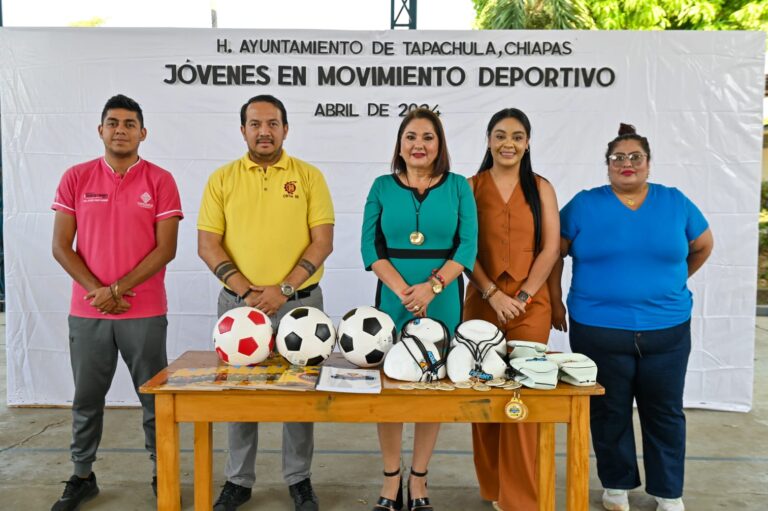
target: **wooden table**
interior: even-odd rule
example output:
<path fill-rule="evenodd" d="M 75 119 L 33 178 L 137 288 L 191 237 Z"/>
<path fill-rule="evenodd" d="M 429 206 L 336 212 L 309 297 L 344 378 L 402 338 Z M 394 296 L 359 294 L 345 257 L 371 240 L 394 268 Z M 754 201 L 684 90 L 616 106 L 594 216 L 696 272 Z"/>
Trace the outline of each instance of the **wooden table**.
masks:
<path fill-rule="evenodd" d="M 140 392 L 155 394 L 156 402 L 158 509 L 164 511 L 180 511 L 180 463 L 179 422 L 194 422 L 194 489 L 195 511 L 208 511 L 212 508 L 213 494 L 212 459 L 212 422 L 343 422 L 356 423 L 401 422 L 404 417 L 410 418 L 407 422 L 512 423 L 503 412 L 512 392 L 494 389 L 483 393 L 469 389 L 457 389 L 451 392 L 428 390 L 403 391 L 385 377 L 381 394 L 346 394 L 342 393 L 257 390 L 194 391 L 162 388 L 170 373 L 181 368 L 216 367 L 218 360 L 214 352 L 188 351 L 140 388 Z M 566 494 L 568 511 L 588 511 L 589 459 L 589 396 L 604 394 L 602 386 L 578 387 L 560 383 L 555 390 L 524 389 L 521 397 L 530 410 L 526 422 L 540 423 L 537 450 L 538 461 L 539 511 L 555 511 L 555 423 L 567 423 L 567 451 Z"/>

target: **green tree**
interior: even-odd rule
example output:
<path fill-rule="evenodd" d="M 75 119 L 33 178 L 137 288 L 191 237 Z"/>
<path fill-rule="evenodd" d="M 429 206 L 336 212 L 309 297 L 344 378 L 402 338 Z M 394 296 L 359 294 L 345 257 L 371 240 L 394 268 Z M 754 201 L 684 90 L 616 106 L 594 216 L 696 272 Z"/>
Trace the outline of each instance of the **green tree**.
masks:
<path fill-rule="evenodd" d="M 614 30 L 759 30 L 768 31 L 768 2 L 763 0 L 541 0 L 473 0 L 476 12 L 476 27 L 483 29 L 591 29 Z"/>

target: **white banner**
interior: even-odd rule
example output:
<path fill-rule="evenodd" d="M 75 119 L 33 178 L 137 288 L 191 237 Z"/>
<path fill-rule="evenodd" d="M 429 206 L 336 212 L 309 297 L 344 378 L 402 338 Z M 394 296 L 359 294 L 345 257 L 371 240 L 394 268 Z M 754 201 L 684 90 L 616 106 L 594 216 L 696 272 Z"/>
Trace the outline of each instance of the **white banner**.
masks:
<path fill-rule="evenodd" d="M 694 293 L 693 344 L 685 395 L 686 406 L 747 411 L 752 403 L 755 289 L 762 124 L 764 34 L 739 32 L 389 31 L 384 32 L 174 29 L 0 29 L 0 62 L 7 309 L 8 405 L 71 403 L 73 388 L 68 356 L 67 317 L 71 281 L 50 255 L 53 214 L 49 208 L 60 177 L 69 166 L 104 154 L 96 129 L 105 100 L 118 92 L 131 96 L 143 106 L 148 135 L 139 152 L 145 158 L 173 172 L 179 186 L 186 218 L 181 224 L 178 253 L 166 276 L 169 301 L 168 357 L 173 358 L 190 349 L 210 349 L 218 284 L 196 254 L 196 218 L 204 182 L 215 168 L 246 153 L 239 129 L 239 107 L 252 95 L 271 92 L 286 103 L 290 128 L 286 151 L 318 166 L 325 174 L 335 202 L 337 221 L 335 245 L 323 282 L 327 312 L 338 319 L 347 309 L 374 301 L 375 277 L 362 269 L 359 245 L 361 214 L 368 189 L 375 176 L 388 172 L 400 116 L 412 105 L 425 105 L 439 111 L 445 125 L 453 170 L 468 176 L 476 171 L 485 149 L 485 128 L 491 114 L 504 107 L 519 107 L 532 121 L 533 169 L 553 182 L 561 207 L 579 190 L 606 183 L 603 152 L 622 121 L 634 124 L 650 141 L 653 153 L 651 181 L 678 187 L 702 209 L 717 239 L 711 259 L 689 283 Z M 127 370 L 121 366 L 107 400 L 111 404 L 136 404 Z M 567 338 L 552 334 L 552 347 L 567 350 Z"/>

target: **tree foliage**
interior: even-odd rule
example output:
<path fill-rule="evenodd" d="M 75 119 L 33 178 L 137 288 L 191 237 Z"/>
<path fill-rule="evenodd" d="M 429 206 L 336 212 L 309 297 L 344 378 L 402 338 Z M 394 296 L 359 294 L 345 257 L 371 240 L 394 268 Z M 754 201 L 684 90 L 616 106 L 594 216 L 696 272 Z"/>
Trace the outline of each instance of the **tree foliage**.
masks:
<path fill-rule="evenodd" d="M 473 0 L 476 12 L 476 27 L 483 29 L 587 29 L 620 30 L 768 30 L 768 2 L 764 0 L 523 0 Z"/>

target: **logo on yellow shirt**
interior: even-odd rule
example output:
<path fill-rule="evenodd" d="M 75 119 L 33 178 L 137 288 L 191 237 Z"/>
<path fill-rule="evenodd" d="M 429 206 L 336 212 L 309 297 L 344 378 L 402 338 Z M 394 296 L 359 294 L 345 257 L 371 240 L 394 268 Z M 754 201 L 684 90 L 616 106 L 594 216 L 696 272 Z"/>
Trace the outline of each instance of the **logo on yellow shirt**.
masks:
<path fill-rule="evenodd" d="M 296 181 L 289 181 L 284 184 L 284 188 L 285 194 L 283 194 L 283 198 L 298 198 L 298 195 L 294 193 L 297 191 Z"/>

